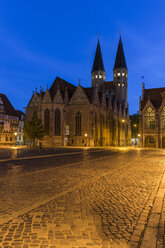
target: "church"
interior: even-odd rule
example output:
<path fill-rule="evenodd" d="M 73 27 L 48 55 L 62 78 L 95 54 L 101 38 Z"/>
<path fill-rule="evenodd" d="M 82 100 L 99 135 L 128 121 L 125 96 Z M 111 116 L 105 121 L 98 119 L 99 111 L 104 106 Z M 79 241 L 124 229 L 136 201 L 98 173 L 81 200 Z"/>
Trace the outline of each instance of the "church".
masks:
<path fill-rule="evenodd" d="M 120 37 L 115 61 L 113 71 L 113 81 L 106 81 L 106 73 L 101 52 L 100 41 L 98 40 L 95 56 L 91 73 L 91 87 L 86 88 L 81 85 L 77 87 L 71 83 L 57 77 L 50 88 L 44 91 L 40 87 L 40 92 L 34 92 L 26 108 L 26 119 L 31 119 L 33 112 L 36 111 L 45 128 L 45 134 L 42 142 L 44 146 L 103 146 L 122 146 L 129 145 L 131 141 L 129 113 L 127 96 L 128 76 L 128 71 L 123 48 L 121 37 Z"/>
<path fill-rule="evenodd" d="M 140 104 L 139 117 L 140 139 L 140 146 L 143 147 L 161 148 L 165 148 L 165 87 L 159 88 L 145 89 L 145 85 L 143 82 L 142 93 L 142 97 L 140 97 Z"/>

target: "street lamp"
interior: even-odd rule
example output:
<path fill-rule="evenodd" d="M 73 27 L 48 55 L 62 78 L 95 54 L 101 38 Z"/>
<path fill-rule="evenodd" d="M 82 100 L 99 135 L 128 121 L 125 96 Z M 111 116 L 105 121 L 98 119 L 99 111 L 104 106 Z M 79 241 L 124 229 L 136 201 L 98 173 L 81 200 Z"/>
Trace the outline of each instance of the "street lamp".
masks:
<path fill-rule="evenodd" d="M 87 133 L 86 132 L 84 136 L 87 137 Z"/>
<path fill-rule="evenodd" d="M 125 123 L 125 121 L 126 120 L 122 119 L 122 123 Z"/>

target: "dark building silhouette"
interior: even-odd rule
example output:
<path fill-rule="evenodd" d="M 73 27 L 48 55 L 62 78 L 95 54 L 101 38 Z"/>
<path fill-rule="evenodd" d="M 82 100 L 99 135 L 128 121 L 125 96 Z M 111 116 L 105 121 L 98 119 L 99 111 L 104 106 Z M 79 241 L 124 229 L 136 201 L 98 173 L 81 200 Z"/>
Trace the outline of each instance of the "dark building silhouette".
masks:
<path fill-rule="evenodd" d="M 45 127 L 45 135 L 43 141 L 44 145 L 73 145 L 77 146 L 118 145 L 128 145 L 130 142 L 130 129 L 129 114 L 127 98 L 127 88 L 128 70 L 126 64 L 124 52 L 121 37 L 120 37 L 113 73 L 113 81 L 106 81 L 105 78 L 106 74 L 103 61 L 99 39 L 97 46 L 93 65 L 91 75 L 92 86 L 88 88 L 84 88 L 81 84 L 77 87 L 70 83 L 58 77 L 56 78 L 51 87 L 44 92 L 41 87 L 40 92 L 35 91 L 26 109 L 26 115 L 27 119 L 31 117 L 34 111 L 37 111 L 39 119 L 40 117 Z"/>

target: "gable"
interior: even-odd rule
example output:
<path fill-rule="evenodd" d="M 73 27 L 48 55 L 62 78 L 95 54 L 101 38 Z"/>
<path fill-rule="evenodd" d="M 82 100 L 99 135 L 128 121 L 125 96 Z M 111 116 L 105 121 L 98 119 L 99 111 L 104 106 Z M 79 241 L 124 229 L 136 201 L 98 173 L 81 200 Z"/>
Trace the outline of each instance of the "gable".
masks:
<path fill-rule="evenodd" d="M 99 106 L 100 106 L 100 102 L 98 93 L 97 88 L 94 93 L 93 102 L 94 105 Z"/>
<path fill-rule="evenodd" d="M 0 96 L 0 104 L 3 105 L 3 102 Z"/>
<path fill-rule="evenodd" d="M 84 91 L 81 86 L 79 86 L 74 93 L 70 101 L 70 104 L 89 104 L 89 101 Z"/>
<path fill-rule="evenodd" d="M 37 106 L 39 101 L 39 98 L 37 93 L 35 93 L 32 97 L 30 102 L 29 105 L 30 106 Z"/>
<path fill-rule="evenodd" d="M 101 106 L 104 108 L 106 108 L 106 102 L 105 93 L 103 91 L 102 100 Z"/>
<path fill-rule="evenodd" d="M 59 89 L 59 87 L 54 98 L 53 103 L 58 104 L 63 104 L 63 100 Z"/>
<path fill-rule="evenodd" d="M 43 98 L 43 103 L 50 102 L 51 102 L 51 99 L 49 91 L 47 90 L 45 93 L 44 97 Z"/>

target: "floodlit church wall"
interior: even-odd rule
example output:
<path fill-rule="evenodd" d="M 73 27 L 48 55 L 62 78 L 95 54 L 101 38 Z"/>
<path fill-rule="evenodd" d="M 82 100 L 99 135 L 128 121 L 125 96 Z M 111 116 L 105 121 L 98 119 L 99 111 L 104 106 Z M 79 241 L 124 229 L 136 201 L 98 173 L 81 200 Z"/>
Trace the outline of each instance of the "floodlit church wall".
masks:
<path fill-rule="evenodd" d="M 69 144 L 72 145 L 90 145 L 91 134 L 90 121 L 90 105 L 70 105 L 69 108 L 69 114 L 68 118 L 69 128 Z M 80 113 L 81 117 L 81 135 L 76 135 L 76 114 L 79 113 Z"/>

